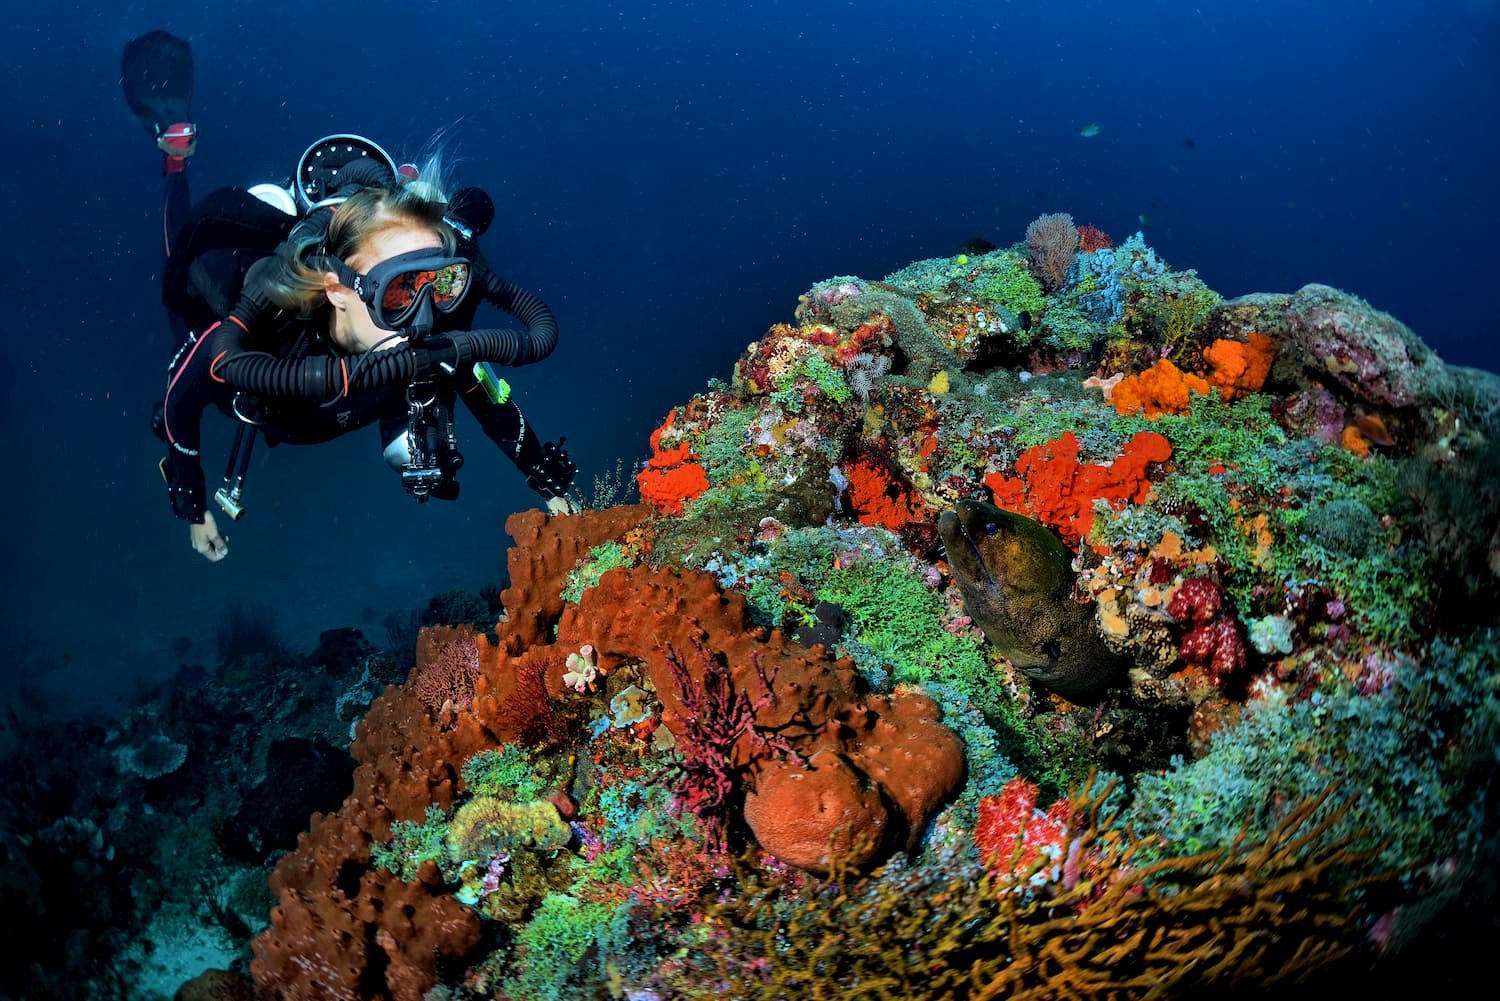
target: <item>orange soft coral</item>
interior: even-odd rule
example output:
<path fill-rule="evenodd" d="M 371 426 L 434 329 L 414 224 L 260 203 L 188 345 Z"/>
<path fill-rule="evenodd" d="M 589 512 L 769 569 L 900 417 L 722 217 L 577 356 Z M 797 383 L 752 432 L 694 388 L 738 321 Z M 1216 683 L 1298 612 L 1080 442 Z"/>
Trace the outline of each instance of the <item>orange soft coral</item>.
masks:
<path fill-rule="evenodd" d="M 1057 529 L 1065 541 L 1074 545 L 1092 529 L 1094 501 L 1104 499 L 1116 507 L 1144 501 L 1150 493 L 1149 465 L 1169 459 L 1172 447 L 1164 435 L 1142 430 L 1126 443 L 1119 456 L 1108 466 L 1078 463 L 1079 443 L 1072 432 L 1023 452 L 1016 464 L 1017 477 L 1009 478 L 995 472 L 984 477 L 997 506 L 1027 515 Z"/>
<path fill-rule="evenodd" d="M 1251 331 L 1246 342 L 1218 339 L 1204 351 L 1204 359 L 1214 367 L 1209 377 L 1210 384 L 1220 390 L 1222 396 L 1228 400 L 1259 391 L 1267 378 L 1276 353 L 1276 341 L 1271 337 Z"/>
<path fill-rule="evenodd" d="M 1205 394 L 1216 388 L 1224 399 L 1231 400 L 1260 390 L 1269 374 L 1277 346 L 1274 338 L 1251 331 L 1246 342 L 1218 338 L 1203 353 L 1203 358 L 1212 368 L 1207 378 L 1183 371 L 1167 359 L 1162 359 L 1146 371 L 1122 379 L 1107 396 L 1119 414 L 1141 412 L 1153 419 L 1163 413 L 1186 413 L 1192 394 Z"/>
<path fill-rule="evenodd" d="M 1088 224 L 1078 226 L 1079 238 L 1079 252 L 1084 253 L 1090 253 L 1096 250 L 1110 248 L 1114 243 L 1109 235 L 1098 228 Z"/>
<path fill-rule="evenodd" d="M 709 485 L 705 470 L 695 459 L 689 444 L 683 440 L 675 447 L 663 449 L 661 439 L 672 427 L 677 413 L 673 410 L 662 425 L 651 434 L 650 443 L 654 454 L 636 478 L 641 498 L 662 513 L 681 517 L 684 501 L 694 498 L 706 491 Z"/>
<path fill-rule="evenodd" d="M 1136 375 L 1127 377 L 1118 383 L 1110 396 L 1110 401 L 1118 413 L 1124 414 L 1143 411 L 1147 417 L 1154 418 L 1163 413 L 1186 413 L 1191 393 L 1208 393 L 1211 385 L 1203 378 L 1183 371 L 1164 357 L 1150 368 Z"/>
<path fill-rule="evenodd" d="M 909 522 L 925 520 L 926 516 L 922 503 L 913 494 L 909 486 L 894 477 L 878 462 L 868 457 L 860 457 L 846 464 L 843 471 L 848 480 L 847 495 L 849 505 L 861 524 L 884 527 L 896 533 Z"/>

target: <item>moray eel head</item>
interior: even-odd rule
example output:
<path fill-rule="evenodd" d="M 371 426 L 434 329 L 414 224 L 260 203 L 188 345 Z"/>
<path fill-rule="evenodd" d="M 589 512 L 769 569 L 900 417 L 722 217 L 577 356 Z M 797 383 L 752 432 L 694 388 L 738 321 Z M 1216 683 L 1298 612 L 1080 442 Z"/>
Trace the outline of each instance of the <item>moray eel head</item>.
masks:
<path fill-rule="evenodd" d="M 1073 600 L 1072 553 L 1049 528 L 1034 520 L 980 501 L 962 500 L 939 518 L 938 527 L 955 581 L 960 589 L 969 615 L 1008 660 L 1033 681 L 1075 702 L 1091 701 L 1124 675 L 1124 659 L 1105 648 L 1097 632 L 1093 604 Z"/>

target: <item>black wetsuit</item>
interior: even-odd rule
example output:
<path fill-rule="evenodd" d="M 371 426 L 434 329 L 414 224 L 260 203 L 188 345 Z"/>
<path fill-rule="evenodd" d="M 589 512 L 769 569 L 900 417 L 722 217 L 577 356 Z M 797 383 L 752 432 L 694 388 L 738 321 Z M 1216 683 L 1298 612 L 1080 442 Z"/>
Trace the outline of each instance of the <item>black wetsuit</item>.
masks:
<path fill-rule="evenodd" d="M 270 445 L 321 443 L 378 421 L 384 448 L 403 441 L 408 428 L 408 385 L 400 384 L 351 389 L 324 401 L 237 398 L 218 373 L 225 362 L 248 350 L 283 355 L 294 350 L 333 356 L 352 370 L 366 355 L 348 355 L 327 340 L 328 319 L 326 307 L 307 318 L 284 314 L 267 330 L 263 319 L 248 328 L 236 311 L 198 335 L 184 316 L 170 313 L 174 329 L 184 341 L 172 362 L 156 430 L 169 448 L 165 472 L 175 514 L 194 523 L 203 521 L 207 492 L 200 454 L 201 413 L 211 404 L 237 420 L 252 417 Z M 489 438 L 518 466 L 534 490 L 545 500 L 567 492 L 568 482 L 560 482 L 543 444 L 512 398 L 495 404 L 468 368 L 438 376 L 431 389 L 446 406 L 461 398 Z M 530 339 L 540 346 L 532 353 L 545 356 L 555 344 L 558 328 L 546 303 L 476 263 L 477 284 L 486 300 L 523 323 Z M 187 209 L 185 176 L 168 175 L 164 234 L 174 234 Z M 445 320 L 447 329 L 466 329 L 479 305 L 478 297 Z M 169 257 L 172 251 L 170 236 L 165 247 Z M 462 248 L 477 256 L 477 247 Z"/>

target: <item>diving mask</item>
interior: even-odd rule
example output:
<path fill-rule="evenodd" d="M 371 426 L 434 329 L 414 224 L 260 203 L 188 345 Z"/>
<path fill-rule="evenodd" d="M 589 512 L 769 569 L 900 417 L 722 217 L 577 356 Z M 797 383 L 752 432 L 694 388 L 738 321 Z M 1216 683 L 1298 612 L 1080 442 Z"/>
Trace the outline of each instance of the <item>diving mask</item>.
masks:
<path fill-rule="evenodd" d="M 377 264 L 363 275 L 336 258 L 324 256 L 309 263 L 334 272 L 341 283 L 353 290 L 369 308 L 371 316 L 377 326 L 390 331 L 414 330 L 418 334 L 431 332 L 435 313 L 449 314 L 460 306 L 470 286 L 473 265 L 466 259 L 445 256 L 431 249 L 422 249 L 395 256 Z"/>

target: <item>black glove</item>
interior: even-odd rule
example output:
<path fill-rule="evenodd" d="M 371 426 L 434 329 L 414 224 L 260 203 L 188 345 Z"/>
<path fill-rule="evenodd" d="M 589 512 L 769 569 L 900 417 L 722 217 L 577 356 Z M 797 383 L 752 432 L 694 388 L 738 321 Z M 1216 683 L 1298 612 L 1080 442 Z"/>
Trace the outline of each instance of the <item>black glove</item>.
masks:
<path fill-rule="evenodd" d="M 493 222 L 495 214 L 495 207 L 491 198 L 479 187 L 466 187 L 455 193 L 448 203 L 446 218 L 468 240 L 476 239 L 487 231 Z"/>
<path fill-rule="evenodd" d="M 564 447 L 565 437 L 555 443 L 547 442 L 541 445 L 542 456 L 528 472 L 527 483 L 543 498 L 549 500 L 566 494 L 574 479 L 576 468 Z"/>
<path fill-rule="evenodd" d="M 160 461 L 159 470 L 167 489 L 169 499 L 174 515 L 180 519 L 195 523 L 201 523 L 206 506 L 206 487 L 205 478 L 200 464 L 175 450 L 169 444 L 167 456 Z M 152 431 L 163 443 L 167 443 L 163 406 L 159 401 L 154 407 L 152 419 Z"/>
<path fill-rule="evenodd" d="M 239 321 L 240 326 L 251 333 L 264 332 L 264 322 L 278 312 L 280 308 L 269 297 L 268 285 L 277 275 L 277 268 L 273 256 L 257 260 L 246 272 L 239 297 L 230 315 Z"/>
<path fill-rule="evenodd" d="M 170 503 L 175 517 L 194 524 L 203 523 L 206 508 L 206 488 L 204 475 L 200 465 L 195 462 L 182 459 L 174 450 L 158 466 L 166 486 Z"/>

